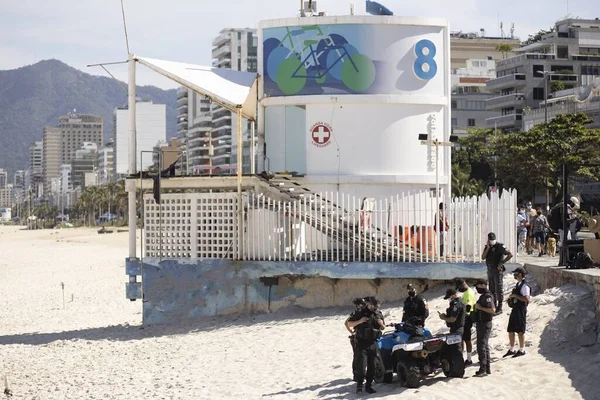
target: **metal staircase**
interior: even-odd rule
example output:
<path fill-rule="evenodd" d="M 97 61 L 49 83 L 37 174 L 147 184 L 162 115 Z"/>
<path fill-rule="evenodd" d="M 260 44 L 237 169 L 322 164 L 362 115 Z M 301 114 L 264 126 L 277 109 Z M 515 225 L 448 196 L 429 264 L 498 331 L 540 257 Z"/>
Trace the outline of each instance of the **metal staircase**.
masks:
<path fill-rule="evenodd" d="M 339 250 L 327 250 L 338 254 L 336 258 L 331 254 L 312 254 L 311 259 L 350 261 L 378 261 L 403 262 L 405 258 L 415 261 L 420 253 L 407 246 L 396 244 L 393 236 L 387 232 L 377 228 L 369 227 L 361 232 L 360 223 L 353 216 L 361 210 L 348 210 L 335 203 L 330 199 L 312 191 L 300 183 L 298 178 L 290 175 L 276 174 L 268 179 L 262 176 L 257 177 L 270 195 L 274 194 L 284 200 L 287 208 L 285 212 L 296 217 L 330 238 L 349 247 L 344 253 Z M 299 199 L 311 212 L 293 209 L 288 204 Z M 264 202 L 253 206 L 269 208 Z M 270 208 L 274 211 L 276 205 L 272 204 Z"/>

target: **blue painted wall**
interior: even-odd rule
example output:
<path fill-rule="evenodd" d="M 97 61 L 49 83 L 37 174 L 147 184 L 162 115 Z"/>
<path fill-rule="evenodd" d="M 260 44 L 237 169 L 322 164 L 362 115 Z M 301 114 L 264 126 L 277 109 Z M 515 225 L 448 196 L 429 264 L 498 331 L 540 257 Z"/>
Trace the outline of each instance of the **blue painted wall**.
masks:
<path fill-rule="evenodd" d="M 277 310 L 292 306 L 308 308 L 318 308 L 348 305 L 352 298 L 372 294 L 379 296 L 384 301 L 398 301 L 406 296 L 405 285 L 409 282 L 423 285 L 429 281 L 451 280 L 456 277 L 478 278 L 487 276 L 485 264 L 389 263 L 336 263 L 314 262 L 265 262 L 221 260 L 145 259 L 141 270 L 143 293 L 143 324 L 175 324 L 193 321 L 201 317 L 239 313 L 259 313 Z M 269 288 L 259 278 L 278 277 L 276 286 L 272 286 L 269 297 Z"/>

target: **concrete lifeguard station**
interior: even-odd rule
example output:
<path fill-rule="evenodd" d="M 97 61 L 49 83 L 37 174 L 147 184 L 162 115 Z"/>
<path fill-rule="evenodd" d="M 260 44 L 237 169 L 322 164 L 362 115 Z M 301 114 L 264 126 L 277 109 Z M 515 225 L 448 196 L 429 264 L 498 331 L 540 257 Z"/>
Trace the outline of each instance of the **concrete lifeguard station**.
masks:
<path fill-rule="evenodd" d="M 449 31 L 446 20 L 389 16 L 315 16 L 264 21 L 259 24 L 258 74 L 239 72 L 130 55 L 130 175 L 127 183 L 132 211 L 142 202 L 142 243 L 136 243 L 136 213 L 130 212 L 130 252 L 127 261 L 127 298 L 143 300 L 144 323 L 171 323 L 217 314 L 272 311 L 291 305 L 311 308 L 348 304 L 351 298 L 373 292 L 387 302 L 404 297 L 406 279 L 418 284 L 421 280 L 484 276 L 485 270 L 479 259 L 486 232 L 495 231 L 502 242 L 514 243 L 516 199 L 515 191 L 496 192 L 476 198 L 451 198 Z M 159 205 L 150 192 L 154 184 L 151 179 L 139 179 L 135 146 L 135 64 L 141 64 L 205 96 L 236 114 L 238 149 L 242 149 L 245 136 L 251 141 L 251 174 L 243 175 L 239 167 L 236 176 L 186 176 L 184 165 L 181 175 L 160 179 L 161 196 Z M 441 202 L 445 219 L 437 218 Z M 238 167 L 241 163 L 242 151 L 238 151 Z"/>

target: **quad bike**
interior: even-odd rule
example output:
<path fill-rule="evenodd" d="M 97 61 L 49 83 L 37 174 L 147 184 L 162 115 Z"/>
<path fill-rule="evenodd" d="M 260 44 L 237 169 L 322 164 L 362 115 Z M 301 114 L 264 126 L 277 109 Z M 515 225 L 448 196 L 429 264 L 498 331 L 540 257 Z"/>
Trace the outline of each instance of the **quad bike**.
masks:
<path fill-rule="evenodd" d="M 378 352 L 375 364 L 375 382 L 379 383 L 383 382 L 390 383 L 395 373 L 401 386 L 412 388 L 419 387 L 421 380 L 441 368 L 446 377 L 464 377 L 465 366 L 460 347 L 462 336 L 455 334 L 449 334 L 433 336 L 427 328 L 422 328 L 406 322 L 388 325 L 394 327 L 394 331 L 385 333 L 378 339 Z"/>

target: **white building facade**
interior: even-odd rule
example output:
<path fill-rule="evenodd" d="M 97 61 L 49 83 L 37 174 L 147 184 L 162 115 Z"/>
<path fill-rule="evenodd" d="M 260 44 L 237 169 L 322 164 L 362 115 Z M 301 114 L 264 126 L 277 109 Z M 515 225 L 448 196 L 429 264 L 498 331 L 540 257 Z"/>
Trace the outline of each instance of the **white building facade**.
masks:
<path fill-rule="evenodd" d="M 154 104 L 150 101 L 137 101 L 136 106 L 137 149 L 138 166 L 145 170 L 152 166 L 153 162 L 152 154 L 148 153 L 140 154 L 143 151 L 151 152 L 158 141 L 166 141 L 166 106 L 163 104 Z M 129 109 L 117 109 L 115 112 L 115 171 L 117 175 L 126 175 L 128 172 L 128 160 L 129 144 L 128 121 Z"/>

